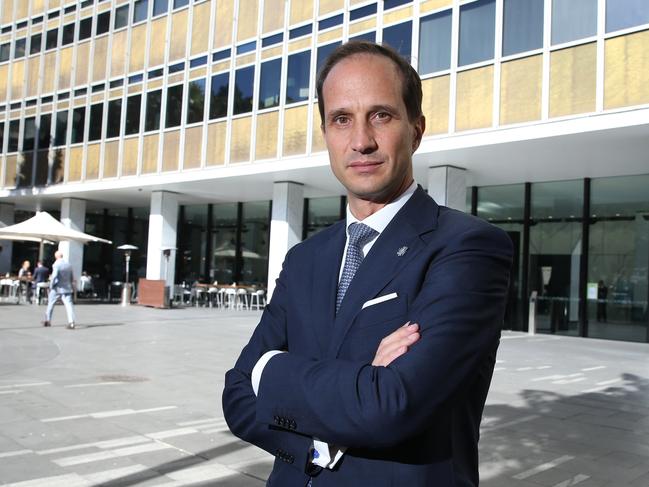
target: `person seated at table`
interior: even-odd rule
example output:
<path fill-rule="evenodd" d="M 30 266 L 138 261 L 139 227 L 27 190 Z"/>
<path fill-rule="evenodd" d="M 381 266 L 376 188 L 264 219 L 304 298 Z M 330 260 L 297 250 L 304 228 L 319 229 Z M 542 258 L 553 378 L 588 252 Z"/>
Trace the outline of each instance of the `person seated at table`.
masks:
<path fill-rule="evenodd" d="M 92 295 L 94 291 L 94 287 L 93 285 L 92 278 L 86 271 L 82 271 L 82 275 L 80 277 L 80 286 L 79 291 L 85 295 Z"/>
<path fill-rule="evenodd" d="M 39 259 L 36 264 L 36 269 L 34 270 L 32 284 L 32 292 L 35 299 L 39 301 L 40 305 L 40 297 L 39 284 L 43 284 L 48 282 L 50 271 Z"/>
<path fill-rule="evenodd" d="M 31 269 L 31 265 L 29 260 L 24 260 L 22 265 L 18 272 L 18 276 L 20 283 L 20 294 L 24 296 L 27 301 L 30 301 L 31 297 L 31 282 L 32 276 Z"/>

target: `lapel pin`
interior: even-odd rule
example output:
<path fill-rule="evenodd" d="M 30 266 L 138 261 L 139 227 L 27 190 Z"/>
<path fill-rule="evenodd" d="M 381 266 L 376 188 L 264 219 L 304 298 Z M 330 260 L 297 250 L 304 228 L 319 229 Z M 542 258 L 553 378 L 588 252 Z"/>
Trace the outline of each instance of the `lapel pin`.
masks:
<path fill-rule="evenodd" d="M 408 248 L 407 246 L 401 246 L 397 251 L 397 256 L 401 257 L 402 256 L 407 252 Z"/>

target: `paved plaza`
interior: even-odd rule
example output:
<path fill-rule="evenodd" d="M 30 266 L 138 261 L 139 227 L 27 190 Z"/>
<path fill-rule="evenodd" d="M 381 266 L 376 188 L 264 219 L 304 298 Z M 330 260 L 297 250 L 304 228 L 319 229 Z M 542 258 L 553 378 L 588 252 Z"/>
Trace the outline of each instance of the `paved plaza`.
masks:
<path fill-rule="evenodd" d="M 56 306 L 52 329 L 40 326 L 44 306 L 0 304 L 0 487 L 177 486 L 263 486 L 274 458 L 230 435 L 222 415 L 221 400 L 224 372 L 229 369 L 257 322 L 261 312 L 191 308 L 162 310 L 131 306 L 89 304 L 76 306 L 78 330 L 66 330 L 63 306 Z M 649 345 L 598 340 L 504 332 L 483 422 L 481 445 L 481 485 L 489 487 L 603 487 L 649 487 Z"/>

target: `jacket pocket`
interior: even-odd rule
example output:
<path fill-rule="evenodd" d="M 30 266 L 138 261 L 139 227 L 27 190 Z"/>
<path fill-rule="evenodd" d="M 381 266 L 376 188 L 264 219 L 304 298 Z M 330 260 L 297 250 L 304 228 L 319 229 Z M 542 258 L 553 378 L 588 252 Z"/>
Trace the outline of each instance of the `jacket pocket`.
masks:
<path fill-rule="evenodd" d="M 359 329 L 383 324 L 401 316 L 405 319 L 408 310 L 407 295 L 398 295 L 396 298 L 387 300 L 367 307 L 361 310 L 357 316 L 354 325 L 354 329 Z"/>

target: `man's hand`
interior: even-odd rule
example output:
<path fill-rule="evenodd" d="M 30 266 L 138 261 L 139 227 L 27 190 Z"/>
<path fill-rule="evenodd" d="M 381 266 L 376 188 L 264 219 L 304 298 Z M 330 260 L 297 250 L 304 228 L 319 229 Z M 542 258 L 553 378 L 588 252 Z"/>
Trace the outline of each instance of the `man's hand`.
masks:
<path fill-rule="evenodd" d="M 411 324 L 410 321 L 383 339 L 380 343 L 372 363 L 373 366 L 387 366 L 398 357 L 406 353 L 409 347 L 417 341 L 420 337 L 419 328 L 418 324 Z"/>

